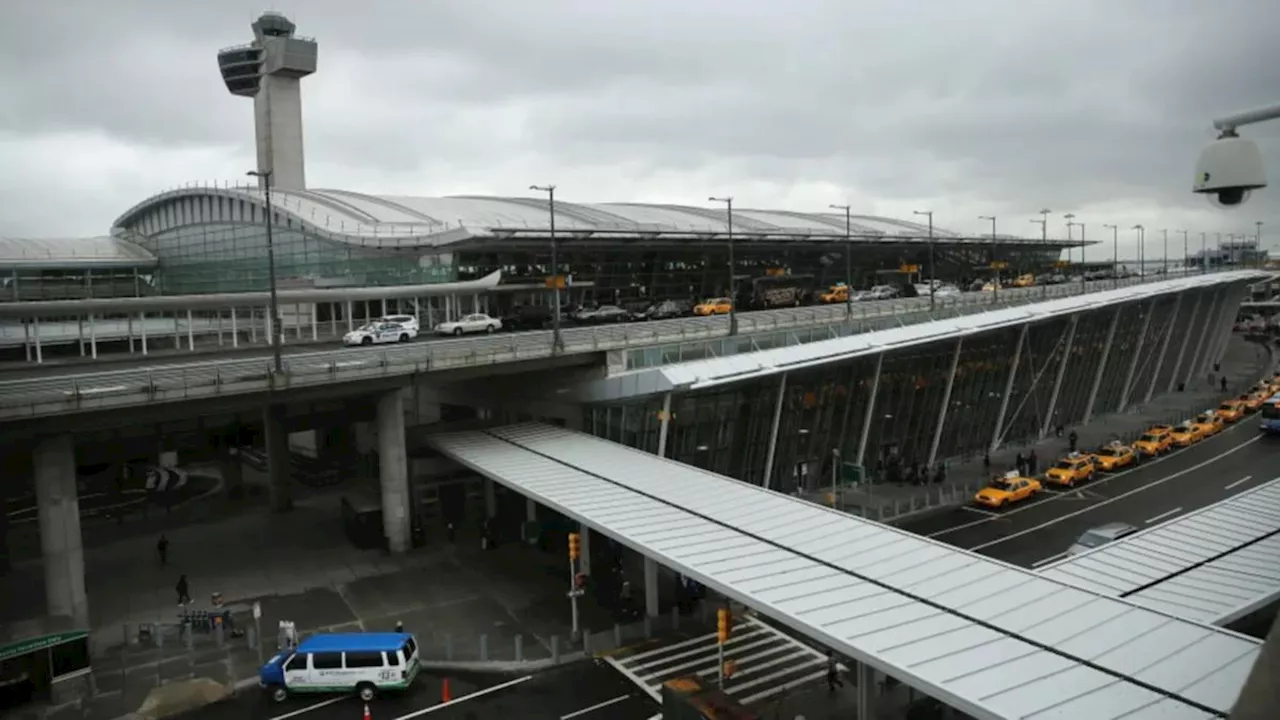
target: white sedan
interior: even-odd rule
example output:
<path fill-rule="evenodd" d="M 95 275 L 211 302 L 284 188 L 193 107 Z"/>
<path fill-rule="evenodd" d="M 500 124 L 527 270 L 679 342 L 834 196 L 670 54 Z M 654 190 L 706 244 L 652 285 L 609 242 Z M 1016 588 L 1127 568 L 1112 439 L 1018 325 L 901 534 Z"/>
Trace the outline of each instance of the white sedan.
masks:
<path fill-rule="evenodd" d="M 418 333 L 416 329 L 391 322 L 374 322 L 361 327 L 344 335 L 343 342 L 345 346 L 366 346 L 376 344 L 407 342 L 415 338 Z"/>
<path fill-rule="evenodd" d="M 489 316 L 483 313 L 473 313 L 465 316 L 456 321 L 444 322 L 435 325 L 434 332 L 439 335 L 452 335 L 459 336 L 465 333 L 493 333 L 503 328 L 501 320 Z"/>

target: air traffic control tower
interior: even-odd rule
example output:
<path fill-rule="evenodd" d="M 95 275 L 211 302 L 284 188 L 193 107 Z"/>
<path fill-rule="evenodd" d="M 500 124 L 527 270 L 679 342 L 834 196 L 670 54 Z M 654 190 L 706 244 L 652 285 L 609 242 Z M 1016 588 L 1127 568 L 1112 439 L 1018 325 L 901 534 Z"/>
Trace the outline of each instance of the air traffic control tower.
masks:
<path fill-rule="evenodd" d="M 295 37 L 296 25 L 280 13 L 266 12 L 251 25 L 256 39 L 250 44 L 223 49 L 218 54 L 219 69 L 230 93 L 254 98 L 258 170 L 270 170 L 272 188 L 288 189 L 305 189 L 305 167 L 302 128 L 300 79 L 316 71 L 317 45 L 314 39 Z"/>

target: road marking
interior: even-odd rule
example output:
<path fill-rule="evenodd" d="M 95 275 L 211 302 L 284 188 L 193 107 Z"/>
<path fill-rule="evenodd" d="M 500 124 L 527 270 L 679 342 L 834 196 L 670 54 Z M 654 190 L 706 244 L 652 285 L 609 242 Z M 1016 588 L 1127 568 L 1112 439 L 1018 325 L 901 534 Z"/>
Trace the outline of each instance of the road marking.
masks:
<path fill-rule="evenodd" d="M 1207 460 L 1137 488 L 1070 513 L 1062 515 L 1054 519 L 1019 532 L 1010 534 L 998 539 L 967 548 L 971 552 L 1003 543 L 1009 540 L 1024 536 L 1051 526 L 1066 520 L 1115 502 L 1138 493 L 1158 486 L 1207 466 L 1260 440 L 1262 436 L 1255 436 L 1249 440 Z"/>
<path fill-rule="evenodd" d="M 341 695 L 300 709 L 271 718 L 271 720 L 283 720 L 329 706 L 348 699 L 352 696 L 349 695 Z"/>
<path fill-rule="evenodd" d="M 1102 478 L 1089 483 L 1089 488 L 1098 488 L 1113 480 L 1124 477 L 1133 472 L 1165 461 L 1181 454 L 1175 453 L 1152 459 L 1122 472 L 1107 475 Z M 1001 513 L 1002 519 L 1055 500 L 1061 493 L 1046 488 L 1044 492 L 1048 496 L 1041 500 L 1034 500 Z M 989 522 L 991 519 L 973 521 L 930 533 L 923 537 L 934 538 Z M 1237 425 L 1227 431 L 1228 432 L 1243 426 Z M 1253 440 L 1244 443 L 1237 448 L 1249 443 Z M 1190 448 L 1183 448 L 1184 451 Z"/>
<path fill-rule="evenodd" d="M 961 509 L 992 518 L 998 518 L 1002 516 L 998 513 L 973 507 L 965 504 Z"/>
<path fill-rule="evenodd" d="M 1063 558 L 1069 554 L 1068 550 L 1063 552 L 1047 557 L 1035 562 L 1031 566 L 1032 568 L 1036 568 Z"/>
<path fill-rule="evenodd" d="M 529 680 L 533 679 L 534 675 L 529 675 L 497 685 L 432 706 L 397 717 L 395 720 L 406 720 L 434 712 L 449 707 L 520 684 Z"/>
<path fill-rule="evenodd" d="M 629 699 L 634 696 L 629 694 L 620 696 L 610 700 L 602 702 L 592 706 L 561 716 L 560 720 L 569 720 L 618 703 Z"/>
<path fill-rule="evenodd" d="M 1160 514 L 1145 521 L 1145 524 L 1151 524 L 1165 518 L 1183 511 L 1183 507 L 1179 507 L 1172 510 Z"/>
<path fill-rule="evenodd" d="M 1224 489 L 1229 490 L 1246 482 L 1252 479 L 1252 475 L 1248 475 L 1240 479 L 1225 486 Z"/>

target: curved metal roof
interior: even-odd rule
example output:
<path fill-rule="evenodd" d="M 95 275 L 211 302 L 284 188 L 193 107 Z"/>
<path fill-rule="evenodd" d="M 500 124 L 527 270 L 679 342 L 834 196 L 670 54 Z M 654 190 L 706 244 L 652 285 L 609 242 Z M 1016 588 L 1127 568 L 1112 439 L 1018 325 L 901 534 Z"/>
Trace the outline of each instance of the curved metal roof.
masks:
<path fill-rule="evenodd" d="M 75 268 L 152 267 L 157 261 L 155 256 L 140 246 L 122 238 L 110 236 L 83 238 L 0 238 L 0 268 L 6 269 L 29 268 L 54 269 Z"/>
<path fill-rule="evenodd" d="M 451 196 L 441 197 L 378 196 L 343 190 L 313 189 L 305 190 L 272 190 L 272 206 L 337 241 L 381 247 L 443 245 L 475 237 L 508 237 L 526 233 L 546 234 L 549 230 L 549 210 L 547 197 Z M 556 199 L 555 230 L 569 236 L 701 237 L 727 234 L 729 229 L 725 209 L 665 204 L 619 203 L 573 203 Z M 845 234 L 845 216 L 841 213 L 815 213 L 734 207 L 733 232 L 745 240 L 829 239 L 842 240 Z M 116 219 L 115 228 L 130 228 L 150 209 L 187 197 L 227 196 L 264 204 L 263 192 L 256 187 L 190 187 L 168 191 L 143 200 Z M 853 236 L 864 239 L 923 239 L 928 229 L 917 222 L 855 214 L 849 223 Z M 963 242 L 961 234 L 934 227 L 934 236 Z M 987 242 L 985 238 L 972 238 L 973 243 Z"/>

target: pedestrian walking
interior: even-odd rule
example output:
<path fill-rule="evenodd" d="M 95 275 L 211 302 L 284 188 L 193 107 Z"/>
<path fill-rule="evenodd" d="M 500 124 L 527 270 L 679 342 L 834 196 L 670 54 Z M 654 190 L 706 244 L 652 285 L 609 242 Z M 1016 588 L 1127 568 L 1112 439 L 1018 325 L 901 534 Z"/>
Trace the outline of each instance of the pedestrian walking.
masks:
<path fill-rule="evenodd" d="M 181 574 L 175 586 L 179 605 L 185 605 L 191 602 L 191 597 L 189 593 L 189 586 L 186 574 Z"/>
<path fill-rule="evenodd" d="M 1069 452 L 1074 453 L 1077 451 L 1078 439 L 1078 435 L 1076 431 L 1072 430 L 1068 436 Z"/>
<path fill-rule="evenodd" d="M 837 687 L 843 688 L 844 684 L 842 680 L 839 676 L 839 669 L 833 651 L 827 650 L 827 667 L 826 678 L 829 691 L 834 692 Z"/>
<path fill-rule="evenodd" d="M 160 564 L 164 568 L 167 564 L 167 557 L 169 542 L 166 535 L 162 534 L 157 543 L 156 548 Z"/>
<path fill-rule="evenodd" d="M 1228 387 L 1228 383 L 1227 379 L 1224 374 L 1220 379 L 1220 383 L 1221 391 L 1225 393 Z"/>
<path fill-rule="evenodd" d="M 1015 458 L 1015 468 L 1019 476 L 1024 476 L 1026 463 L 1024 456 L 1019 451 Z"/>
<path fill-rule="evenodd" d="M 1027 459 L 1028 471 L 1028 475 L 1033 477 L 1038 471 L 1038 458 L 1033 448 L 1029 453 Z"/>

